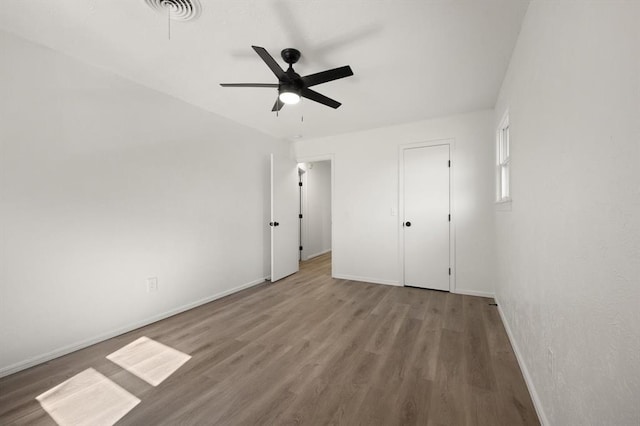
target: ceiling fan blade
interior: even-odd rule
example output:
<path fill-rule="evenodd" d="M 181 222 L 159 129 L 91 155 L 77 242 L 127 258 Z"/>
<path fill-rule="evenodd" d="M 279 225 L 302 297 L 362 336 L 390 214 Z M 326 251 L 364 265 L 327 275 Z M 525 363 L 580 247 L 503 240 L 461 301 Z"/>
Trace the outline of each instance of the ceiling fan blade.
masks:
<path fill-rule="evenodd" d="M 304 81 L 306 87 L 308 87 L 342 78 L 354 75 L 353 71 L 351 69 L 349 65 L 313 74 L 302 77 L 303 83 Z"/>
<path fill-rule="evenodd" d="M 277 112 L 281 110 L 283 108 L 284 104 L 281 100 L 280 102 L 279 96 L 276 100 L 272 109 L 272 112 Z"/>
<path fill-rule="evenodd" d="M 251 87 L 270 88 L 277 88 L 279 84 L 261 83 L 221 83 L 220 85 L 223 87 Z"/>
<path fill-rule="evenodd" d="M 263 60 L 272 71 L 278 78 L 279 80 L 283 80 L 288 81 L 289 79 L 286 74 L 284 70 L 280 67 L 273 57 L 262 47 L 256 46 L 251 46 L 254 50 Z"/>
<path fill-rule="evenodd" d="M 304 88 L 301 92 L 301 96 L 314 101 L 336 109 L 342 104 L 334 100 L 323 95 L 308 88 Z"/>

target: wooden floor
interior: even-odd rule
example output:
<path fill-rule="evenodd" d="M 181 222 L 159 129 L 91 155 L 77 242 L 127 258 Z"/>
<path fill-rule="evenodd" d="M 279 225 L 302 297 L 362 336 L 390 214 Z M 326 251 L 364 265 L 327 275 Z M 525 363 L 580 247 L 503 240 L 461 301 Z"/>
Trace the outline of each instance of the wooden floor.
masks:
<path fill-rule="evenodd" d="M 303 263 L 300 272 L 276 283 L 255 287 L 13 375 L 0 379 L 0 424 L 55 424 L 35 399 L 40 394 L 91 367 L 142 401 L 117 423 L 125 425 L 185 424 L 202 425 L 324 424 L 362 425 L 524 425 L 539 424 L 520 370 L 492 299 L 334 279 L 330 277 L 330 254 Z M 104 357 L 144 335 L 193 357 L 157 387 L 151 386 Z"/>

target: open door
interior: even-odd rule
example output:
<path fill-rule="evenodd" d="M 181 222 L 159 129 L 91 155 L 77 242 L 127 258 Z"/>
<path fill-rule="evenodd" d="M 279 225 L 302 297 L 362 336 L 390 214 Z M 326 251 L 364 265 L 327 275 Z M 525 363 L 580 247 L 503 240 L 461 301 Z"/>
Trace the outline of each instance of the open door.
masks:
<path fill-rule="evenodd" d="M 271 218 L 269 224 L 271 228 L 271 281 L 274 282 L 298 271 L 299 267 L 299 257 L 298 186 L 298 174 L 297 163 L 290 159 L 283 157 L 278 157 L 271 153 Z"/>

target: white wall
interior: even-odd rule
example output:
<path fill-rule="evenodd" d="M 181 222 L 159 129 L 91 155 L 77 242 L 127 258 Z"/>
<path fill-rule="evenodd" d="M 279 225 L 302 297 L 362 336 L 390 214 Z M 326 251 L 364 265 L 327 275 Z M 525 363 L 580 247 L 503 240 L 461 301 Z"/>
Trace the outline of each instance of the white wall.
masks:
<path fill-rule="evenodd" d="M 400 229 L 400 218 L 391 214 L 393 209 L 398 212 L 399 171 L 398 152 L 399 145 L 441 139 L 455 139 L 455 149 L 453 156 L 453 198 L 452 212 L 456 229 L 456 272 L 457 290 L 477 294 L 493 294 L 494 256 L 493 204 L 494 192 L 493 169 L 493 111 L 481 111 L 475 113 L 418 122 L 325 138 L 298 142 L 294 145 L 297 158 L 334 154 L 334 230 L 332 246 L 334 274 L 339 277 L 389 284 L 399 284 L 400 277 L 398 240 Z"/>
<path fill-rule="evenodd" d="M 306 171 L 304 178 L 303 196 L 304 200 L 303 235 L 302 241 L 303 249 L 303 260 L 311 258 L 327 252 L 331 250 L 331 162 L 329 160 L 306 163 Z"/>
<path fill-rule="evenodd" d="M 97 69 L 85 66 L 67 57 L 0 32 L 0 201 L 0 375 L 36 362 L 243 286 L 261 281 L 268 275 L 268 152 L 288 153 L 290 147 L 269 137 Z M 159 277 L 159 292 L 146 293 L 146 278 Z"/>
<path fill-rule="evenodd" d="M 551 425 L 640 425 L 640 26 L 640 1 L 578 2 L 533 2 L 530 6 L 496 107 L 495 126 L 507 107 L 510 112 L 512 167 L 512 211 L 496 211 L 498 261 L 497 298 L 544 417 Z M 549 347 L 556 358 L 550 364 Z"/>

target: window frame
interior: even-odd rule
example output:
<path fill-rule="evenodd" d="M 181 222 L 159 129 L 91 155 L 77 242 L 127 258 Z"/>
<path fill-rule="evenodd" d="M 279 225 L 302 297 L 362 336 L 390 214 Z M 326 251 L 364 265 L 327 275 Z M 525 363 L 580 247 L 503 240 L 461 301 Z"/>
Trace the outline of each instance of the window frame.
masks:
<path fill-rule="evenodd" d="M 510 144 L 510 127 L 509 112 L 506 111 L 500 123 L 496 132 L 496 203 L 508 203 L 512 201 L 511 192 L 511 167 Z"/>

